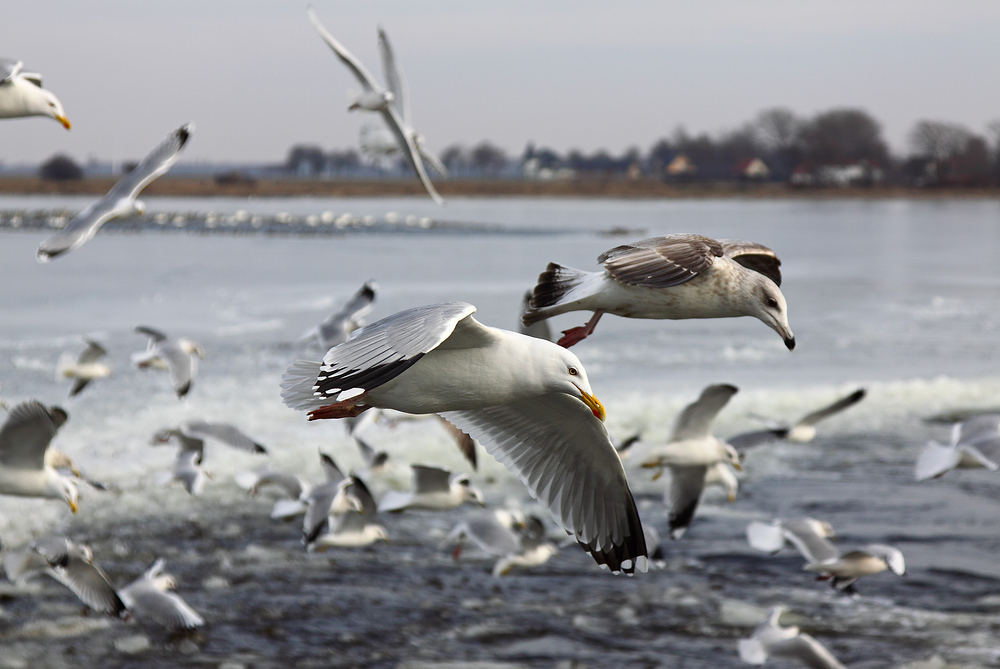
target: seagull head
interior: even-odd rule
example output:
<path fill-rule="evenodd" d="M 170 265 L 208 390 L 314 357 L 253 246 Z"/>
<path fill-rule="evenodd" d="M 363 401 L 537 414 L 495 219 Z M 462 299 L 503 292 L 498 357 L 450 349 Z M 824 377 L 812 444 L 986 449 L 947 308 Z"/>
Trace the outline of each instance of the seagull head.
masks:
<path fill-rule="evenodd" d="M 602 421 L 606 419 L 606 410 L 594 394 L 589 382 L 586 371 L 581 363 L 574 353 L 550 342 L 533 338 L 528 338 L 547 351 L 549 355 L 546 359 L 546 376 L 547 386 L 550 391 L 560 392 L 575 397 L 585 404 L 595 417 Z"/>
<path fill-rule="evenodd" d="M 66 118 L 65 112 L 61 103 L 55 95 L 44 89 L 38 89 L 37 94 L 38 100 L 36 104 L 37 109 L 35 111 L 41 115 L 48 116 L 56 120 L 62 124 L 65 129 L 70 130 L 72 126 L 71 122 Z"/>
<path fill-rule="evenodd" d="M 76 514 L 78 510 L 78 501 L 79 495 L 78 488 L 72 480 L 58 474 L 49 477 L 47 488 L 48 488 L 46 496 L 58 499 L 63 499 L 68 505 L 73 513 Z"/>
<path fill-rule="evenodd" d="M 724 461 L 728 462 L 732 466 L 738 471 L 742 471 L 742 467 L 740 461 L 740 456 L 734 447 L 727 443 L 722 442 L 722 445 L 724 453 Z"/>
<path fill-rule="evenodd" d="M 789 350 L 793 350 L 796 343 L 794 335 L 788 323 L 787 308 L 787 303 L 780 289 L 771 279 L 752 271 L 750 275 L 756 284 L 750 291 L 748 296 L 749 304 L 749 315 L 753 315 L 771 328 L 781 336 L 785 345 Z"/>
<path fill-rule="evenodd" d="M 135 214 L 140 215 L 144 215 L 146 209 L 146 205 L 144 201 L 140 200 L 136 200 L 131 204 Z"/>
<path fill-rule="evenodd" d="M 457 489 L 462 495 L 463 502 L 472 502 L 484 507 L 486 506 L 485 498 L 482 492 L 477 488 L 472 485 L 467 475 L 462 474 L 452 478 L 451 485 L 453 489 Z"/>

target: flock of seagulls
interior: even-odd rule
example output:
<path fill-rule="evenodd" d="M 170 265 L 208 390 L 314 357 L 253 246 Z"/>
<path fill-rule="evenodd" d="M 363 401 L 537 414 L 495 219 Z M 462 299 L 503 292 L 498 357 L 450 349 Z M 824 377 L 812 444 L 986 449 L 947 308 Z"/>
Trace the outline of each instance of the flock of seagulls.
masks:
<path fill-rule="evenodd" d="M 363 426 L 385 411 L 441 419 L 474 469 L 477 443 L 521 480 L 528 492 L 597 563 L 615 573 L 645 572 L 659 541 L 654 528 L 644 528 L 622 461 L 637 437 L 616 445 L 605 427 L 606 413 L 579 358 L 568 349 L 589 337 L 604 314 L 647 319 L 755 317 L 777 333 L 790 351 L 795 347 L 776 252 L 758 243 L 679 234 L 626 243 L 598 255 L 601 270 L 590 272 L 550 263 L 524 298 L 519 332 L 487 326 L 475 319 L 476 307 L 461 301 L 415 306 L 366 324 L 378 286 L 369 280 L 343 307 L 302 337 L 323 349 L 322 359 L 292 361 L 281 381 L 282 402 L 313 420 L 343 419 L 364 458 L 365 470 L 345 475 L 327 453 L 318 454 L 325 481 L 312 485 L 304 476 L 263 467 L 237 475 L 236 482 L 254 496 L 269 488 L 284 496 L 275 502 L 270 517 L 287 521 L 302 516 L 302 542 L 308 551 L 356 548 L 389 539 L 378 514 L 456 509 L 466 504 L 486 507 L 486 498 L 466 474 L 412 462 L 412 490 L 391 491 L 376 500 L 363 477 L 379 476 L 390 458 L 361 439 Z M 806 442 L 815 438 L 817 423 L 856 404 L 866 396 L 863 388 L 789 425 L 776 425 L 723 440 L 711 434 L 715 418 L 738 391 L 734 385 L 711 385 L 679 415 L 669 441 L 647 448 L 639 463 L 656 478 L 671 472 L 666 499 L 671 539 L 681 539 L 691 526 L 705 487 L 719 484 L 736 500 L 742 451 L 768 441 Z M 205 620 L 181 599 L 160 558 L 134 582 L 116 589 L 87 546 L 62 537 L 47 537 L 4 557 L 5 573 L 15 582 L 45 574 L 66 586 L 90 608 L 116 617 L 134 615 L 180 631 L 204 626 Z M 57 499 L 78 512 L 80 472 L 50 444 L 69 416 L 64 409 L 29 399 L 12 407 L 0 430 L 0 494 Z M 803 568 L 850 594 L 859 578 L 884 572 L 905 575 L 903 554 L 895 547 L 877 543 L 842 552 L 830 541 L 835 536 L 829 524 L 809 517 L 750 523 L 746 536 L 753 549 L 775 554 L 789 542 L 806 559 Z M 424 163 L 443 175 L 448 173 L 412 126 L 405 83 L 386 32 L 377 31 L 385 75 L 384 86 L 327 31 L 311 8 L 307 15 L 320 36 L 363 87 L 348 109 L 378 114 L 430 196 L 441 203 Z M 38 245 L 37 259 L 44 262 L 74 250 L 93 238 L 108 219 L 143 213 L 139 192 L 174 165 L 194 129 L 187 123 L 169 135 L 107 193 Z M 548 539 L 542 519 L 505 510 L 483 510 L 465 516 L 446 537 L 457 560 L 468 541 L 495 558 L 494 575 L 543 564 L 560 549 Z M 268 449 L 231 423 L 191 420 L 155 432 L 151 443 L 177 445 L 175 464 L 161 482 L 180 481 L 190 494 L 200 494 L 211 475 L 204 467 L 206 441 L 265 456 Z M 1000 414 L 973 417 L 955 426 L 948 446 L 931 442 L 916 464 L 916 480 L 935 478 L 958 466 L 1000 469 Z M 738 648 L 742 660 L 761 665 L 771 656 L 792 658 L 813 667 L 842 667 L 828 650 L 796 627 L 780 627 L 780 607 Z M 164 369 L 179 400 L 190 394 L 204 350 L 196 343 L 141 325 L 135 331 L 149 339 L 147 349 L 131 357 L 137 369 Z M 0 59 L 0 118 L 46 115 L 69 127 L 61 103 L 18 61 Z M 102 344 L 85 339 L 87 347 L 75 357 L 67 353 L 58 360 L 57 379 L 72 379 L 71 397 L 112 374 Z M 567 330 L 553 343 L 546 318 L 574 311 L 592 312 L 587 324 Z"/>

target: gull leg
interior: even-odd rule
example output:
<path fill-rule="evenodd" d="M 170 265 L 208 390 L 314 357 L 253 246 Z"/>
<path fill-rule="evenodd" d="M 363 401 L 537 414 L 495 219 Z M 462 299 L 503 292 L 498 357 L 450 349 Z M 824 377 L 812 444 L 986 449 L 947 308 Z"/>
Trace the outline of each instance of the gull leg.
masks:
<path fill-rule="evenodd" d="M 312 411 L 308 414 L 310 420 L 356 417 L 371 407 L 362 403 L 366 397 L 366 392 L 351 398 L 321 407 Z"/>
<path fill-rule="evenodd" d="M 592 318 L 583 326 L 572 328 L 563 332 L 563 335 L 557 343 L 564 348 L 568 348 L 584 339 L 592 333 L 601 317 L 604 311 L 599 309 L 594 311 Z"/>

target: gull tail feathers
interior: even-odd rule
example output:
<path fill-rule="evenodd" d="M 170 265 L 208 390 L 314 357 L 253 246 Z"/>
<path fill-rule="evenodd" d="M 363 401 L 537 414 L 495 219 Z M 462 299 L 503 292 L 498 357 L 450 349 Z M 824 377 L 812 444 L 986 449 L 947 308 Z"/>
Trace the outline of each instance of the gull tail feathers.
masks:
<path fill-rule="evenodd" d="M 919 482 L 928 479 L 938 477 L 957 466 L 961 458 L 961 454 L 958 448 L 944 445 L 931 441 L 918 458 L 915 468 L 915 480 Z"/>
<path fill-rule="evenodd" d="M 529 326 L 552 315 L 546 310 L 561 303 L 566 296 L 575 288 L 581 284 L 588 273 L 551 262 L 540 275 L 522 319 L 524 325 Z"/>
<path fill-rule="evenodd" d="M 281 385 L 281 394 L 283 402 L 292 409 L 301 410 L 317 409 L 330 403 L 330 398 L 316 397 L 314 389 L 320 372 L 321 362 L 296 360 L 283 375 Z"/>

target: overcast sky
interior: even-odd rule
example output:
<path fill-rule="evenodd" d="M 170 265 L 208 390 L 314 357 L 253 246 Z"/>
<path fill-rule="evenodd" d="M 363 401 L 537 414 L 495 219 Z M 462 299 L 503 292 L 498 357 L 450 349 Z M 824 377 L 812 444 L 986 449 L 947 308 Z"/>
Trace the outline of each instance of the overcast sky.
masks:
<path fill-rule="evenodd" d="M 982 133 L 987 122 L 1000 118 L 1000 2 L 919 0 L 732 0 L 620 2 L 509 0 L 487 4 L 470 0 L 351 2 L 314 1 L 315 9 L 328 29 L 381 80 L 375 26 L 387 29 L 409 85 L 414 124 L 434 150 L 488 139 L 516 155 L 530 139 L 558 150 L 647 148 L 682 124 L 692 132 L 732 130 L 766 107 L 785 106 L 804 116 L 835 107 L 863 107 L 879 119 L 894 150 L 905 151 L 907 133 L 917 119 L 954 120 Z M 96 1 L 5 0 L 0 23 L 0 56 L 22 59 L 62 101 L 74 128 L 68 133 L 55 121 L 40 118 L 0 121 L 0 161 L 37 162 L 61 151 L 77 158 L 138 158 L 179 124 L 191 120 L 198 126 L 185 160 L 281 161 L 294 143 L 316 143 L 326 149 L 356 147 L 359 127 L 377 117 L 346 113 L 347 90 L 359 87 L 307 22 L 306 5 L 286 0 Z"/>

